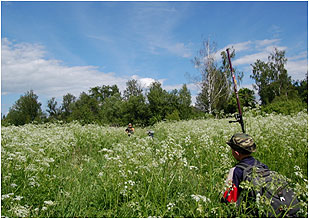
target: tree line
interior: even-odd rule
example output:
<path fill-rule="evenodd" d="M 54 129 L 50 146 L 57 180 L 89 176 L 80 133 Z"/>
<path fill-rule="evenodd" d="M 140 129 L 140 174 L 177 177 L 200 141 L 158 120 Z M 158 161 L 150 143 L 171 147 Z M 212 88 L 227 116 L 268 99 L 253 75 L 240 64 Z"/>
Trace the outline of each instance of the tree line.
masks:
<path fill-rule="evenodd" d="M 232 80 L 226 53 L 222 51 L 220 63 L 216 62 L 214 55 L 216 51 L 215 44 L 204 40 L 201 49 L 191 62 L 199 72 L 199 76 L 194 82 L 201 88 L 194 107 L 191 103 L 191 94 L 185 83 L 180 90 L 165 91 L 158 81 L 152 83 L 147 89 L 143 89 L 137 80 L 131 80 L 127 81 L 125 90 L 121 93 L 116 85 L 104 85 L 91 88 L 86 92 L 82 92 L 78 98 L 69 93 L 63 96 L 62 102 L 59 106 L 55 97 L 48 99 L 46 113 L 42 111 L 38 97 L 33 90 L 28 91 L 16 101 L 10 109 L 8 114 L 2 118 L 2 125 L 23 125 L 34 121 L 39 122 L 48 122 L 57 121 L 70 122 L 76 120 L 83 124 L 96 123 L 106 125 L 122 126 L 131 123 L 141 126 L 147 126 L 163 120 L 182 120 L 203 118 L 208 115 L 220 116 L 234 114 L 237 110 L 236 99 L 232 87 Z M 288 114 L 302 110 L 308 107 L 308 74 L 303 81 L 293 81 L 285 68 L 286 61 L 285 52 L 276 49 L 269 55 L 267 63 L 258 59 L 252 66 L 252 73 L 250 77 L 255 80 L 254 89 L 259 93 L 261 110 L 268 113 L 273 112 Z M 242 107 L 254 108 L 257 104 L 254 91 L 247 88 L 241 88 L 238 93 Z M 234 68 L 233 70 L 240 83 L 242 79 L 243 73 Z M 231 47 L 231 58 L 235 58 L 235 50 Z"/>
<path fill-rule="evenodd" d="M 84 124 L 95 123 L 113 125 L 117 126 L 127 124 L 130 122 L 136 125 L 147 126 L 162 120 L 171 120 L 192 119 L 193 115 L 197 116 L 198 112 L 191 104 L 191 94 L 185 83 L 181 89 L 168 92 L 164 90 L 159 82 L 153 82 L 145 93 L 138 81 L 133 79 L 126 83 L 127 86 L 122 95 L 117 85 L 104 85 L 90 88 L 88 92 L 82 92 L 78 98 L 69 93 L 63 96 L 62 103 L 60 106 L 54 97 L 49 100 L 48 99 L 46 113 L 41 110 L 41 104 L 38 100 L 38 96 L 31 90 L 26 93 L 17 100 L 15 104 L 11 107 L 7 116 L 3 119 L 3 123 L 8 123 L 16 125 L 21 125 L 29 123 L 33 121 L 42 122 L 48 122 L 60 120 L 64 122 L 69 122 L 76 120 Z"/>

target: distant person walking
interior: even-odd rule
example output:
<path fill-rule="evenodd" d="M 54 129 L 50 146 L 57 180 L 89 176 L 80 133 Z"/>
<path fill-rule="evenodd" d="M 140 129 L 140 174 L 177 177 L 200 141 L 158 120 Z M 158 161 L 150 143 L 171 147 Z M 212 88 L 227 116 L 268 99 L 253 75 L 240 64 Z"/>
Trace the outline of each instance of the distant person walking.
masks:
<path fill-rule="evenodd" d="M 134 134 L 134 129 L 131 123 L 129 123 L 127 129 L 124 131 L 129 135 L 127 136 L 131 136 L 131 134 Z"/>

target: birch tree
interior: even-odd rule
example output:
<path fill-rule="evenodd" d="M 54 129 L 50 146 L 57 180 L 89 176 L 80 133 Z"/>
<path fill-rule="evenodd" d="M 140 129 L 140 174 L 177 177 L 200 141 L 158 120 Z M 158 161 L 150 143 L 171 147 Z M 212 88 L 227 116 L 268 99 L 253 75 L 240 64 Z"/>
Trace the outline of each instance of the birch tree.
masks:
<path fill-rule="evenodd" d="M 223 52 L 221 53 L 222 63 L 221 67 L 218 67 L 216 59 L 216 55 L 218 52 L 216 49 L 215 43 L 212 43 L 208 40 L 204 40 L 202 47 L 199 51 L 198 54 L 192 61 L 196 69 L 198 69 L 201 75 L 200 80 L 196 82 L 201 91 L 197 97 L 196 102 L 197 107 L 202 110 L 211 114 L 222 109 L 225 102 L 227 101 L 231 94 L 231 76 L 228 70 L 227 59 L 226 54 Z M 236 51 L 232 50 L 231 57 L 232 59 L 235 55 L 235 52 Z"/>

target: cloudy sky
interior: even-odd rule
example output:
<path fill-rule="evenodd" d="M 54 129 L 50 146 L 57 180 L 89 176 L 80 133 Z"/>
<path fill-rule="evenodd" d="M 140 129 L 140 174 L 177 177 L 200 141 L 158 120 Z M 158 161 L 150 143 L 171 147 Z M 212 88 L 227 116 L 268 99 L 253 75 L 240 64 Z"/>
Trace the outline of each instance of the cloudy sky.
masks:
<path fill-rule="evenodd" d="M 125 89 L 127 80 L 137 79 L 146 87 L 155 80 L 160 81 L 165 90 L 179 89 L 185 83 L 190 88 L 193 100 L 199 91 L 187 75 L 193 77 L 199 74 L 191 61 L 201 47 L 202 40 L 208 38 L 216 43 L 218 58 L 221 51 L 232 46 L 236 49 L 236 55 L 232 65 L 245 74 L 241 86 L 251 88 L 254 82 L 250 77 L 252 70 L 250 65 L 258 59 L 265 61 L 275 47 L 286 52 L 288 74 L 295 80 L 304 80 L 308 67 L 308 1 L 290 2 L 215 2 L 211 1 L 185 2 L 162 1 L 156 2 L 106 2 L 102 1 L 86 2 L 14 2 L 1 1 L 1 113 L 5 115 L 17 99 L 31 89 L 38 95 L 44 109 L 49 98 L 56 97 L 60 105 L 64 94 L 70 93 L 78 97 L 81 91 L 88 91 L 91 87 L 116 84 L 121 91 Z"/>

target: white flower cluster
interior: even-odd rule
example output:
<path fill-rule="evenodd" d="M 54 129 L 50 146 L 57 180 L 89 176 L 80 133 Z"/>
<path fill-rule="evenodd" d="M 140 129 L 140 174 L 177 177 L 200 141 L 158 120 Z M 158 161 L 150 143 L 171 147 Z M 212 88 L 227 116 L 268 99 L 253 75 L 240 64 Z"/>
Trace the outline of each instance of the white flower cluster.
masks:
<path fill-rule="evenodd" d="M 295 170 L 294 174 L 299 177 L 303 179 L 304 179 L 304 176 L 303 175 L 300 167 L 296 165 L 295 167 L 294 165 L 294 170 Z"/>
<path fill-rule="evenodd" d="M 206 197 L 205 196 L 192 194 L 191 197 L 197 202 L 201 201 L 206 202 L 210 202 L 210 199 Z"/>
<path fill-rule="evenodd" d="M 69 189 L 71 185 L 77 185 L 90 190 L 90 195 L 104 188 L 112 189 L 110 198 L 118 201 L 113 210 L 119 206 L 129 206 L 132 213 L 126 212 L 128 216 L 147 216 L 143 210 L 165 217 L 177 217 L 176 212 L 185 217 L 190 216 L 190 212 L 200 212 L 200 216 L 227 216 L 214 197 L 222 191 L 226 185 L 224 177 L 235 162 L 230 149 L 225 143 L 235 133 L 240 131 L 239 124 L 231 124 L 227 122 L 231 119 L 204 119 L 198 120 L 180 121 L 176 123 L 163 122 L 155 124 L 153 128 L 157 134 L 151 139 L 137 129 L 133 137 L 128 138 L 122 128 L 106 127 L 93 124 L 82 126 L 75 122 L 67 124 L 49 124 L 37 125 L 31 124 L 20 127 L 3 127 L 1 135 L 2 182 L 3 194 L 0 199 L 6 204 L 2 206 L 6 216 L 11 216 L 43 217 L 50 213 L 50 208 L 57 208 L 58 198 L 67 198 L 78 197 L 79 190 Z M 281 168 L 283 174 L 287 175 L 282 164 L 287 163 L 293 167 L 290 171 L 296 175 L 297 183 L 293 181 L 302 193 L 301 200 L 308 200 L 307 185 L 306 166 L 304 160 L 298 161 L 294 156 L 301 156 L 308 146 L 308 116 L 305 112 L 290 117 L 277 115 L 251 117 L 245 116 L 247 132 L 254 137 L 258 147 L 257 154 L 261 159 L 272 168 Z M 175 190 L 181 192 L 182 196 L 178 195 L 178 200 L 172 201 L 156 212 L 150 200 L 156 200 L 164 194 L 157 194 L 164 190 L 168 199 L 173 200 Z M 38 194 L 32 193 L 44 191 L 43 185 L 54 185 L 53 189 L 57 195 L 44 199 L 46 193 Z M 23 203 L 31 203 L 31 198 L 24 194 L 32 194 L 40 198 L 40 208 L 35 204 L 29 207 L 19 205 Z M 214 192 L 207 197 L 196 193 L 210 187 L 209 191 Z M 243 183 L 241 188 L 249 188 L 253 185 Z M 188 206 L 192 209 L 178 209 L 177 206 Z M 139 197 L 146 197 L 145 202 L 140 201 Z M 58 166 L 68 161 L 67 166 Z M 258 202 L 262 203 L 262 197 L 258 197 Z M 111 215 L 116 212 L 109 209 Z M 119 199 L 119 193 L 124 196 Z M 87 196 L 84 200 L 92 199 Z"/>
<path fill-rule="evenodd" d="M 172 210 L 173 207 L 175 207 L 175 203 L 171 203 L 167 204 L 167 207 L 168 211 Z"/>
<path fill-rule="evenodd" d="M 15 217 L 21 218 L 25 218 L 29 216 L 30 211 L 29 206 L 26 205 L 24 206 L 18 204 L 18 205 L 15 206 L 10 209 L 10 213 L 11 212 L 17 216 Z"/>

